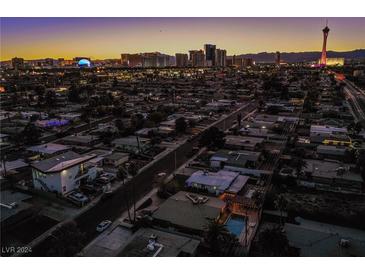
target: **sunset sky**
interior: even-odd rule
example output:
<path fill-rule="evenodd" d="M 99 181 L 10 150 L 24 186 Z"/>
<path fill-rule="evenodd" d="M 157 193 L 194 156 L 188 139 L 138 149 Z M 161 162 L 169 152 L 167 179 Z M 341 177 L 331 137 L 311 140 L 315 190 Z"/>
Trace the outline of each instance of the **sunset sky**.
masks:
<path fill-rule="evenodd" d="M 173 55 L 177 52 L 187 52 L 191 49 L 201 49 L 205 43 L 212 43 L 226 50 L 228 55 L 249 53 L 281 51 L 283 52 L 320 51 L 322 44 L 322 29 L 326 23 L 326 18 L 1 18 L 1 60 L 8 60 L 16 56 L 28 59 L 34 59 L 50 57 L 71 59 L 76 56 L 87 56 L 93 59 L 114 58 L 119 58 L 121 53 L 132 53 L 157 51 Z M 365 48 L 365 18 L 329 18 L 329 27 L 328 50 L 344 51 Z"/>

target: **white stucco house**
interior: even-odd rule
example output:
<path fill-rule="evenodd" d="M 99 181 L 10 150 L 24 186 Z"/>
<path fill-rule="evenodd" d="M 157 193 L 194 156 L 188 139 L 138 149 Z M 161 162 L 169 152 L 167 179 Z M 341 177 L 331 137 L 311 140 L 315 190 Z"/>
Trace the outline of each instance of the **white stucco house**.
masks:
<path fill-rule="evenodd" d="M 68 151 L 68 152 L 37 162 L 32 163 L 32 170 L 33 184 L 36 189 L 52 192 L 56 192 L 64 195 L 78 188 L 81 181 L 90 181 L 96 178 L 96 166 L 88 161 L 96 156 L 95 154 L 87 155 L 80 155 L 72 151 Z"/>

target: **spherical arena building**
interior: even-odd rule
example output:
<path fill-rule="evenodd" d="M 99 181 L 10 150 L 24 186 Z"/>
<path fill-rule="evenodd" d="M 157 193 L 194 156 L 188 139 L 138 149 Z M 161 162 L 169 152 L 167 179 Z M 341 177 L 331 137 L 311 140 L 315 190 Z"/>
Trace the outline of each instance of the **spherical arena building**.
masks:
<path fill-rule="evenodd" d="M 78 67 L 91 67 L 91 62 L 87 59 L 82 59 L 78 61 Z"/>

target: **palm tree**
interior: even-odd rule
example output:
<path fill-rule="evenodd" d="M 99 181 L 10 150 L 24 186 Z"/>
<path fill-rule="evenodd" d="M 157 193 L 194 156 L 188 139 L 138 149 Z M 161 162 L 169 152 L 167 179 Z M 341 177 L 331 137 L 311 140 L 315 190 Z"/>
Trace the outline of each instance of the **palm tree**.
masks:
<path fill-rule="evenodd" d="M 117 178 L 123 182 L 123 186 L 124 185 L 126 177 L 127 177 L 125 172 L 123 168 L 119 168 L 117 172 Z M 126 194 L 125 198 L 126 206 L 127 206 L 128 218 L 131 223 L 130 207 L 129 204 L 129 200 Z"/>
<path fill-rule="evenodd" d="M 300 175 L 303 169 L 303 168 L 307 167 L 307 162 L 301 158 L 297 157 L 295 159 L 294 157 L 292 164 L 294 167 L 296 171 L 297 179 L 299 180 Z"/>
<path fill-rule="evenodd" d="M 357 150 L 356 157 L 356 164 L 357 168 L 361 170 L 365 170 L 365 150 L 361 149 L 359 150 Z"/>
<path fill-rule="evenodd" d="M 136 205 L 135 188 L 135 184 L 133 179 L 132 181 L 132 190 L 133 208 L 133 222 L 135 222 L 136 214 Z M 136 165 L 133 163 L 131 163 L 128 168 L 128 173 L 134 177 L 138 173 L 138 169 Z"/>
<path fill-rule="evenodd" d="M 275 203 L 275 207 L 280 211 L 280 225 L 283 226 L 283 211 L 286 209 L 287 205 L 287 201 L 284 197 L 283 195 L 279 194 L 277 198 L 274 203 Z"/>
<path fill-rule="evenodd" d="M 213 255 L 219 255 L 219 254 L 224 243 L 226 238 L 230 237 L 230 234 L 225 225 L 220 223 L 216 220 L 211 220 L 205 227 L 206 233 L 205 237 L 205 241 L 208 243 L 210 250 L 211 251 Z"/>

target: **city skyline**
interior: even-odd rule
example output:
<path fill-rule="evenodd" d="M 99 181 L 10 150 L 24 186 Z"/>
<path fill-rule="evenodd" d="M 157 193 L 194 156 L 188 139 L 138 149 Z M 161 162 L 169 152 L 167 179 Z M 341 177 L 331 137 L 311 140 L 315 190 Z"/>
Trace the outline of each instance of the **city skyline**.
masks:
<path fill-rule="evenodd" d="M 227 51 L 227 55 L 276 51 L 287 52 L 320 51 L 322 34 L 321 29 L 325 26 L 326 18 L 1 18 L 1 61 L 9 60 L 16 56 L 26 59 L 57 58 L 71 59 L 76 56 L 87 56 L 93 59 L 119 59 L 121 53 L 153 52 L 157 51 L 172 55 L 176 53 L 187 53 L 192 49 L 202 49 L 204 44 L 211 43 Z M 365 48 L 365 34 L 361 31 L 365 22 L 365 18 L 328 18 L 331 34 L 329 38 L 327 50 L 342 51 Z"/>

